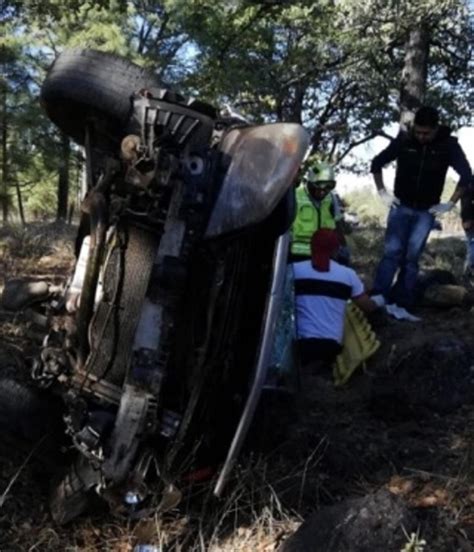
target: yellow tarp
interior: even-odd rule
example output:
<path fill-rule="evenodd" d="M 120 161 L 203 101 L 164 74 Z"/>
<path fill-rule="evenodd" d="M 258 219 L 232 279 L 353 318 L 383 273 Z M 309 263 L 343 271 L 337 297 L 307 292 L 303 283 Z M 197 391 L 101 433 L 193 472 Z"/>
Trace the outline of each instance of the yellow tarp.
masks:
<path fill-rule="evenodd" d="M 336 359 L 333 368 L 333 374 L 335 385 L 342 385 L 346 383 L 357 368 L 373 355 L 380 345 L 380 343 L 372 329 L 363 312 L 353 303 L 348 303 L 346 310 L 344 329 L 343 349 Z"/>

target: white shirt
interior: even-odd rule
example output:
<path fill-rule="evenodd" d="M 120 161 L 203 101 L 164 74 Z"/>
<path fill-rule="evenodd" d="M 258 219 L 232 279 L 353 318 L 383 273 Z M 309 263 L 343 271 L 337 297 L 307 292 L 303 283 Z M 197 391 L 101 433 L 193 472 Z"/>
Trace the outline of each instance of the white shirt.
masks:
<path fill-rule="evenodd" d="M 297 338 L 308 338 L 333 339 L 342 345 L 345 313 L 347 301 L 351 298 L 359 296 L 364 293 L 364 288 L 360 279 L 354 270 L 331 260 L 328 272 L 320 272 L 314 269 L 310 260 L 298 262 L 293 264 L 295 288 Z"/>

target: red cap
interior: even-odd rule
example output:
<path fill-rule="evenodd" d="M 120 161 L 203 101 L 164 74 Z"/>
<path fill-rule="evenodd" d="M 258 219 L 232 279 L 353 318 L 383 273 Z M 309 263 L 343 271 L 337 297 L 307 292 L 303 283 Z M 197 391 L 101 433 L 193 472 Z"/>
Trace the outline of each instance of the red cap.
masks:
<path fill-rule="evenodd" d="M 336 231 L 331 229 L 320 229 L 314 233 L 311 239 L 311 250 L 312 264 L 315 269 L 319 271 L 325 272 L 329 271 L 330 260 L 339 247 L 339 239 Z"/>

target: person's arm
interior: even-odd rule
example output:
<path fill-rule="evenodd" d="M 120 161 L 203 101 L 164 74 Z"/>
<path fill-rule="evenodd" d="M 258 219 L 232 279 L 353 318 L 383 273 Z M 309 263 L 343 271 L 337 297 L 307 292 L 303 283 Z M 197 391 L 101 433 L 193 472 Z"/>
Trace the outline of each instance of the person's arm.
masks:
<path fill-rule="evenodd" d="M 472 176 L 471 168 L 463 150 L 455 138 L 452 138 L 449 143 L 449 165 L 457 172 L 460 177 L 459 181 L 453 193 L 447 202 L 435 205 L 428 210 L 433 214 L 437 215 L 445 213 L 450 211 L 469 188 L 470 183 Z"/>
<path fill-rule="evenodd" d="M 398 136 L 392 140 L 388 146 L 377 155 L 373 159 L 371 163 L 371 169 L 376 187 L 378 192 L 385 190 L 384 182 L 383 181 L 382 168 L 389 163 L 397 158 L 400 150 L 401 138 L 402 137 Z"/>
<path fill-rule="evenodd" d="M 429 211 L 435 215 L 446 213 L 453 209 L 457 201 L 467 193 L 469 192 L 472 176 L 471 168 L 463 150 L 455 138 L 451 137 L 449 144 L 449 165 L 457 172 L 460 177 L 459 181 L 453 193 L 447 202 L 434 205 Z"/>
<path fill-rule="evenodd" d="M 394 199 L 393 195 L 385 188 L 382 171 L 384 166 L 397 158 L 400 150 L 401 137 L 397 136 L 393 141 L 372 160 L 371 169 L 378 194 L 385 205 L 390 208 L 392 206 Z"/>
<path fill-rule="evenodd" d="M 362 311 L 367 313 L 372 312 L 377 309 L 380 305 L 377 304 L 377 302 L 371 299 L 364 289 L 364 286 L 360 278 L 357 274 L 353 269 L 350 269 L 349 276 L 351 283 L 352 292 L 351 297 L 352 300 Z"/>
<path fill-rule="evenodd" d="M 382 171 L 381 170 L 378 172 L 374 172 L 373 174 L 373 178 L 378 192 L 386 191 L 385 185 L 384 184 Z"/>
<path fill-rule="evenodd" d="M 456 139 L 453 138 L 450 142 L 450 147 L 449 151 L 450 155 L 450 165 L 457 173 L 461 177 L 451 199 L 455 203 L 460 198 L 464 190 L 469 187 L 472 176 L 472 171 L 469 163 L 463 150 Z"/>
<path fill-rule="evenodd" d="M 454 205 L 462 196 L 464 192 L 464 187 L 459 184 L 458 184 L 455 189 L 449 201 L 451 203 Z"/>
<path fill-rule="evenodd" d="M 366 292 L 362 293 L 362 294 L 352 298 L 352 300 L 363 312 L 368 313 L 375 311 L 379 307 L 370 297 Z"/>
<path fill-rule="evenodd" d="M 332 209 L 336 228 L 336 232 L 338 236 L 339 242 L 341 246 L 345 246 L 346 242 L 344 234 L 343 216 L 339 198 L 334 192 L 331 192 L 332 205 Z"/>
<path fill-rule="evenodd" d="M 336 220 L 336 232 L 338 236 L 340 246 L 345 246 L 347 245 L 344 233 L 344 225 L 342 220 Z"/>

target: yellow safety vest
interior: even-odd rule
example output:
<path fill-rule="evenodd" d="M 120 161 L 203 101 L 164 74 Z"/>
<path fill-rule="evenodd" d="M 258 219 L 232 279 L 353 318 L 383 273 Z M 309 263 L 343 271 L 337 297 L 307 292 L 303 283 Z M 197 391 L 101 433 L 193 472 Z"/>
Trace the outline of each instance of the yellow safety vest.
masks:
<path fill-rule="evenodd" d="M 291 253 L 295 255 L 304 255 L 310 257 L 310 241 L 314 232 L 322 228 L 331 229 L 336 228 L 332 194 L 328 194 L 318 203 L 311 200 L 303 186 L 299 186 L 296 191 L 296 216 L 292 228 L 292 236 Z"/>

